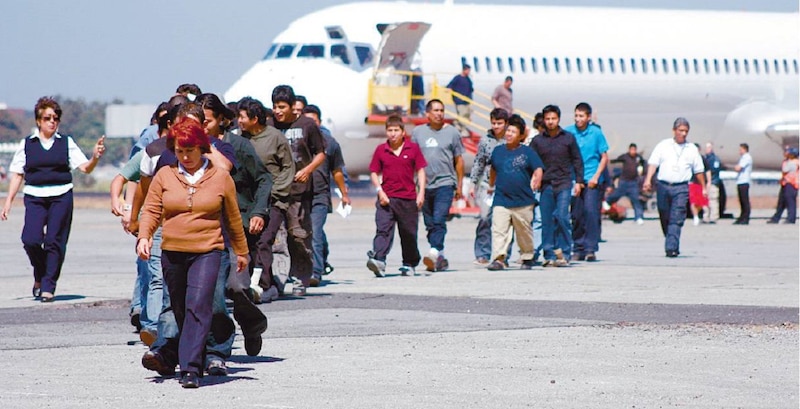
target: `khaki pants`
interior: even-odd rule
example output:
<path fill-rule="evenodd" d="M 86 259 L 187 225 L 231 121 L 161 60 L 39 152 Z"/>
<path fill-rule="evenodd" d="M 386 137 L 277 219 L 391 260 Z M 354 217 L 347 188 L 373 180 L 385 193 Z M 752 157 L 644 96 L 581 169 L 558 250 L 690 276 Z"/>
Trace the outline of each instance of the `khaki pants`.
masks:
<path fill-rule="evenodd" d="M 471 105 L 465 104 L 456 105 L 456 111 L 458 116 L 463 118 L 467 120 L 471 120 Z M 454 124 L 459 131 L 462 137 L 469 136 L 469 131 L 465 123 L 463 123 L 457 119 L 455 119 Z"/>
<path fill-rule="evenodd" d="M 705 218 L 707 222 L 716 222 L 719 218 L 719 187 L 711 183 L 708 189 L 709 210 Z"/>
<path fill-rule="evenodd" d="M 516 239 L 520 250 L 521 260 L 524 261 L 533 259 L 533 238 L 532 233 L 533 205 L 523 207 L 509 208 L 498 206 L 493 207 L 492 224 L 492 260 L 504 260 L 508 257 L 506 251 L 511 241 L 511 237 L 512 232 L 516 231 Z"/>

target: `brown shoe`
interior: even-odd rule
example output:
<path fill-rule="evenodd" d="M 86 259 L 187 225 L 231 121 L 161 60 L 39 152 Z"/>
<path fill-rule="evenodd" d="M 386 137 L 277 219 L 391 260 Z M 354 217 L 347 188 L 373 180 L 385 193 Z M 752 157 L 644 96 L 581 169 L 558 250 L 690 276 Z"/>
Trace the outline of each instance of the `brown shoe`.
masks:
<path fill-rule="evenodd" d="M 149 347 L 150 346 L 156 341 L 157 337 L 157 331 L 153 330 L 146 329 L 142 329 L 140 332 L 140 339 L 143 343 Z"/>

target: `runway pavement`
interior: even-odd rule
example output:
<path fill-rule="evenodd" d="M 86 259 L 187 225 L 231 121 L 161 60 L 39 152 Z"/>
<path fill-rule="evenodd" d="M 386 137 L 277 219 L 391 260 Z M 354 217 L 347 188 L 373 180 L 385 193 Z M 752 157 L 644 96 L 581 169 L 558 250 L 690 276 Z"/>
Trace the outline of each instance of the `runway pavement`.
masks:
<path fill-rule="evenodd" d="M 287 298 L 261 306 L 271 320 L 260 357 L 247 357 L 239 336 L 227 377 L 205 377 L 199 390 L 182 390 L 175 379 L 163 379 L 139 366 L 144 348 L 128 322 L 128 303 L 135 275 L 132 237 L 123 234 L 116 219 L 105 209 L 78 209 L 55 303 L 43 306 L 30 297 L 31 270 L 19 240 L 24 210 L 20 207 L 0 227 L 0 380 L 0 408 L 164 407 L 343 408 L 639 408 L 672 407 L 729 408 L 798 408 L 798 228 L 791 225 L 765 225 L 765 219 L 754 219 L 749 226 L 732 226 L 726 219 L 715 225 L 684 226 L 680 258 L 665 259 L 658 220 L 649 218 L 645 225 L 604 223 L 599 261 L 560 268 L 491 272 L 472 266 L 472 242 L 476 220 L 467 218 L 450 221 L 446 252 L 452 270 L 427 277 L 399 277 L 399 239 L 388 261 L 390 276 L 378 280 L 364 266 L 374 230 L 373 209 L 359 206 L 347 220 L 331 214 L 327 230 L 335 272 L 305 298 Z M 421 225 L 420 250 L 427 250 Z"/>

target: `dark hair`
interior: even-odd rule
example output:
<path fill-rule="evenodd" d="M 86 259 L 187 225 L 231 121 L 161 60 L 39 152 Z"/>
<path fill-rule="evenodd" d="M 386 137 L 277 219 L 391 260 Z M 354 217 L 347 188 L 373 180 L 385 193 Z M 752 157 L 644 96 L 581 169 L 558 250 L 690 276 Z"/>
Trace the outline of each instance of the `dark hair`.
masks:
<path fill-rule="evenodd" d="M 575 108 L 575 111 L 580 111 L 586 113 L 587 115 L 591 115 L 592 114 L 592 110 L 591 106 L 587 103 L 586 102 L 582 102 L 578 104 L 577 104 Z"/>
<path fill-rule="evenodd" d="M 681 126 L 685 126 L 690 129 L 690 126 L 688 120 L 683 117 L 679 117 L 674 121 L 673 126 L 673 130 L 674 130 Z"/>
<path fill-rule="evenodd" d="M 636 143 L 632 143 L 629 145 L 629 149 L 632 148 L 638 148 Z"/>
<path fill-rule="evenodd" d="M 153 113 L 151 117 L 151 124 L 157 124 L 161 116 L 160 113 L 169 110 L 169 106 L 167 102 L 161 102 L 157 107 Z"/>
<path fill-rule="evenodd" d="M 62 114 L 62 110 L 60 106 L 54 98 L 47 96 L 38 99 L 34 109 L 35 117 L 36 121 L 40 119 L 43 112 L 48 108 L 52 108 L 59 119 L 61 118 Z"/>
<path fill-rule="evenodd" d="M 193 119 L 186 117 L 182 117 L 171 127 L 167 136 L 166 144 L 169 151 L 174 151 L 176 146 L 189 147 L 199 147 L 202 153 L 210 153 L 210 141 L 204 130 L 202 125 Z"/>
<path fill-rule="evenodd" d="M 396 126 L 400 127 L 401 130 L 404 130 L 404 126 L 403 119 L 399 115 L 393 114 L 389 116 L 388 116 L 386 120 L 385 127 L 387 129 L 391 126 Z"/>
<path fill-rule="evenodd" d="M 168 112 L 165 119 L 170 122 L 174 123 L 178 115 L 178 113 L 182 105 L 190 102 L 188 98 L 183 95 L 180 94 L 172 96 L 167 103 L 168 108 Z"/>
<path fill-rule="evenodd" d="M 303 114 L 308 113 L 312 113 L 316 115 L 318 119 L 322 119 L 320 108 L 315 105 L 311 104 L 305 106 L 302 111 Z"/>
<path fill-rule="evenodd" d="M 296 98 L 295 94 L 292 87 L 288 85 L 279 85 L 274 88 L 272 94 L 272 100 L 273 106 L 279 102 L 286 102 L 290 106 L 294 105 Z"/>
<path fill-rule="evenodd" d="M 196 97 L 202 94 L 202 92 L 199 86 L 195 84 L 191 83 L 187 83 L 177 86 L 176 93 L 185 95 L 186 94 L 191 94 Z"/>
<path fill-rule="evenodd" d="M 548 113 L 556 113 L 559 118 L 560 118 L 561 114 L 561 110 L 560 109 L 557 105 L 552 105 L 552 104 L 544 107 L 542 111 L 543 116 Z"/>
<path fill-rule="evenodd" d="M 205 114 L 202 107 L 198 103 L 194 102 L 188 102 L 181 105 L 178 110 L 175 119 L 178 120 L 178 119 L 190 116 L 194 116 L 201 124 L 205 122 Z"/>
<path fill-rule="evenodd" d="M 513 79 L 512 76 L 506 76 L 505 81 L 512 81 L 513 83 Z"/>
<path fill-rule="evenodd" d="M 309 105 L 307 100 L 305 96 L 300 95 L 296 95 L 295 98 L 295 103 L 298 101 L 302 103 L 303 105 L 303 107 L 305 107 Z"/>
<path fill-rule="evenodd" d="M 740 147 L 745 149 L 745 151 L 749 152 L 749 145 L 746 143 L 740 143 Z"/>
<path fill-rule="evenodd" d="M 471 69 L 471 66 L 470 65 L 465 63 L 465 64 L 462 65 L 462 70 L 467 69 Z"/>
<path fill-rule="evenodd" d="M 259 125 L 266 125 L 267 121 L 267 110 L 265 106 L 258 100 L 248 96 L 241 99 L 238 104 L 238 110 L 241 111 L 245 111 L 245 112 L 249 118 L 257 118 Z"/>
<path fill-rule="evenodd" d="M 542 112 L 537 112 L 534 117 L 534 120 L 532 126 L 538 130 L 538 128 L 543 127 L 544 127 L 544 116 Z"/>
<path fill-rule="evenodd" d="M 217 116 L 221 116 L 226 119 L 231 120 L 235 118 L 235 113 L 228 108 L 219 98 L 218 96 L 212 93 L 207 93 L 200 95 L 196 101 L 203 109 L 208 109 L 212 111 Z"/>
<path fill-rule="evenodd" d="M 444 106 L 444 103 L 439 99 L 434 99 L 436 98 L 429 100 L 426 105 L 426 112 L 428 112 L 432 109 L 432 105 L 435 103 L 438 103 Z"/>
<path fill-rule="evenodd" d="M 520 135 L 524 135 L 526 130 L 526 124 L 524 120 L 521 116 L 517 114 L 514 114 L 509 117 L 508 121 L 508 125 L 509 127 L 513 126 L 517 128 L 520 132 Z"/>
<path fill-rule="evenodd" d="M 505 109 L 501 108 L 494 108 L 490 113 L 490 119 L 493 120 L 503 120 L 507 122 L 509 118 L 509 114 Z"/>
<path fill-rule="evenodd" d="M 158 131 L 159 135 L 168 128 L 170 119 L 170 107 L 168 102 L 162 102 L 159 106 L 154 113 L 155 118 L 155 122 L 158 126 Z M 164 112 L 163 114 L 159 115 L 160 112 Z"/>

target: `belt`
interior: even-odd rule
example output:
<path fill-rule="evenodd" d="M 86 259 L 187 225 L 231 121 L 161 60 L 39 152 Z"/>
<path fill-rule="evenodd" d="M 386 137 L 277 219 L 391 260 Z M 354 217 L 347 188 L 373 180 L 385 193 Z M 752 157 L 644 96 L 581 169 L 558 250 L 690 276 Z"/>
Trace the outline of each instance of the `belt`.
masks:
<path fill-rule="evenodd" d="M 659 180 L 658 183 L 669 186 L 676 186 L 687 185 L 688 183 L 688 181 L 682 182 L 677 182 L 673 183 Z"/>

